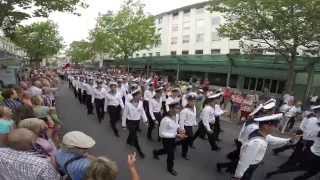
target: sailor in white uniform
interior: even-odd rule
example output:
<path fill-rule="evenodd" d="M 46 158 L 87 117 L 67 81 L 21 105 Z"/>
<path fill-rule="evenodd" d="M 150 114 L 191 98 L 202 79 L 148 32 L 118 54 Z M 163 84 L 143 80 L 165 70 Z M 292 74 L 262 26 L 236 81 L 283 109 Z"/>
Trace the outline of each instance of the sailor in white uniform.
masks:
<path fill-rule="evenodd" d="M 137 150 L 141 158 L 144 158 L 145 156 L 140 147 L 138 140 L 137 131 L 139 127 L 140 119 L 141 121 L 142 118 L 143 122 L 147 123 L 147 119 L 146 114 L 143 108 L 143 103 L 141 100 L 141 91 L 142 90 L 138 89 L 131 93 L 133 99 L 129 101 L 126 101 L 126 102 L 123 113 L 122 120 L 122 127 L 127 127 L 128 131 L 129 129 L 129 134 L 127 140 L 127 144 L 134 146 Z"/>
<path fill-rule="evenodd" d="M 164 117 L 161 121 L 159 130 L 159 134 L 162 139 L 163 144 L 163 148 L 158 150 L 154 150 L 153 152 L 153 156 L 155 159 L 159 159 L 159 156 L 162 155 L 167 154 L 167 171 L 173 175 L 177 177 L 177 173 L 174 169 L 175 150 L 176 144 L 176 140 L 177 138 L 181 140 L 182 139 L 186 138 L 186 136 L 183 131 L 179 131 L 179 125 L 176 121 L 176 115 L 180 112 L 181 108 L 180 102 L 172 102 L 169 106 L 169 110 L 168 115 Z"/>
<path fill-rule="evenodd" d="M 205 105 L 205 107 L 204 108 L 200 114 L 200 119 L 201 121 L 199 122 L 198 129 L 193 137 L 193 141 L 195 141 L 196 138 L 202 134 L 207 134 L 208 136 L 208 140 L 212 151 L 217 151 L 221 149 L 216 145 L 216 140 L 213 134 L 213 128 L 215 121 L 215 110 L 214 108 L 215 104 L 214 100 L 218 98 L 220 98 L 220 94 L 215 94 L 208 97 L 207 98 L 204 103 Z"/>
<path fill-rule="evenodd" d="M 149 125 L 147 135 L 148 139 L 151 139 L 152 141 L 152 132 L 155 126 L 155 124 L 160 124 L 162 118 L 162 114 L 161 110 L 162 106 L 162 92 L 163 88 L 162 87 L 158 87 L 160 88 L 155 89 L 155 94 L 149 101 L 149 107 L 148 109 L 151 117 L 151 121 L 149 121 Z M 160 138 L 157 139 L 160 141 Z"/>
<path fill-rule="evenodd" d="M 253 119 L 259 123 L 259 129 L 254 131 L 250 134 L 247 142 L 241 146 L 240 158 L 235 172 L 234 179 L 249 180 L 251 179 L 254 172 L 259 165 L 263 159 L 267 150 L 268 143 L 268 137 L 277 126 L 281 118 L 283 118 L 283 113 L 276 114 Z M 290 139 L 276 138 L 271 138 L 269 141 L 271 141 L 275 144 L 286 144 L 290 142 Z"/>
<path fill-rule="evenodd" d="M 105 113 L 104 111 L 105 101 L 106 93 L 107 93 L 105 89 L 102 86 L 103 81 L 99 80 L 97 82 L 97 87 L 93 89 L 93 95 L 92 102 L 94 103 L 97 115 L 97 117 L 100 124 L 104 118 Z"/>
<path fill-rule="evenodd" d="M 190 93 L 187 97 L 188 102 L 186 106 L 180 113 L 180 117 L 179 122 L 180 128 L 186 132 L 186 135 L 189 136 L 182 141 L 181 140 L 182 150 L 182 157 L 187 160 L 189 160 L 188 154 L 189 146 L 193 145 L 192 144 L 193 136 L 193 126 L 195 126 L 197 125 L 196 116 L 196 110 L 195 106 L 196 100 L 196 94 L 192 93 Z"/>
<path fill-rule="evenodd" d="M 106 92 L 105 105 L 105 112 L 107 111 L 109 114 L 110 120 L 110 124 L 113 131 L 116 137 L 119 137 L 119 133 L 117 127 L 116 127 L 121 118 L 121 111 L 124 107 L 121 94 L 118 92 L 117 87 L 117 83 L 115 82 L 109 82 L 110 90 L 107 94 Z"/>

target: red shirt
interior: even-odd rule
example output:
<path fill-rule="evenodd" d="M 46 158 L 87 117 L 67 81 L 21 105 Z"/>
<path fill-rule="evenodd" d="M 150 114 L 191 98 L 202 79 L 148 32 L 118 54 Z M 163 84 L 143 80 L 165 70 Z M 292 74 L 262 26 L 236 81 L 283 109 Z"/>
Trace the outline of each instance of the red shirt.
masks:
<path fill-rule="evenodd" d="M 231 100 L 232 95 L 232 91 L 231 90 L 227 90 L 227 88 L 224 92 L 224 96 L 223 94 L 224 98 L 224 100 Z"/>

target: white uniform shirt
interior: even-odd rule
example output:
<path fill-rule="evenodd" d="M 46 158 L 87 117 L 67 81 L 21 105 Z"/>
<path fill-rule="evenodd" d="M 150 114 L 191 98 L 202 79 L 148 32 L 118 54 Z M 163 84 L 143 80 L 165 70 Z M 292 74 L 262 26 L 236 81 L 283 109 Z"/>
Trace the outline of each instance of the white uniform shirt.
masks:
<path fill-rule="evenodd" d="M 188 103 L 187 98 L 187 94 L 184 94 L 182 97 L 182 107 L 185 107 L 187 104 Z"/>
<path fill-rule="evenodd" d="M 235 177 L 240 178 L 241 178 L 249 167 L 251 165 L 255 165 L 261 162 L 263 159 L 265 155 L 267 148 L 268 143 L 264 137 L 255 137 L 251 139 L 241 147 L 240 157 L 235 174 Z"/>
<path fill-rule="evenodd" d="M 179 130 L 179 125 L 176 121 L 176 120 L 166 116 L 161 121 L 159 129 L 159 136 L 162 138 L 175 138 L 177 134 L 178 128 Z"/>
<path fill-rule="evenodd" d="M 93 95 L 94 99 L 104 99 L 106 97 L 106 93 L 107 93 L 105 89 L 104 88 L 100 88 L 100 89 L 95 88 L 93 91 Z"/>
<path fill-rule="evenodd" d="M 317 132 L 319 133 L 316 133 L 314 138 L 312 139 L 314 139 L 314 143 L 311 147 L 311 152 L 317 156 L 320 156 L 320 137 L 318 137 L 318 135 L 320 132 L 320 128 L 317 124 Z"/>
<path fill-rule="evenodd" d="M 300 128 L 303 132 L 303 139 L 306 140 L 314 140 L 314 139 L 316 136 L 318 132 L 317 122 L 318 124 L 320 121 L 315 117 L 311 117 L 309 118 L 304 118 L 301 123 L 300 126 Z"/>
<path fill-rule="evenodd" d="M 201 119 L 203 124 L 207 131 L 212 131 L 211 127 L 210 129 L 210 124 L 214 124 L 215 120 L 215 111 L 213 107 L 209 105 L 206 105 L 200 114 L 200 119 Z"/>
<path fill-rule="evenodd" d="M 294 117 L 298 114 L 296 113 L 300 113 L 301 112 L 300 109 L 295 106 L 292 106 L 285 114 L 285 116 L 289 118 Z"/>
<path fill-rule="evenodd" d="M 242 129 L 241 129 L 238 137 L 238 141 L 239 141 L 243 144 L 245 144 L 248 140 L 250 134 L 256 130 L 260 128 L 259 127 L 258 123 L 252 122 L 253 123 L 246 125 L 247 124 L 243 124 Z"/>
<path fill-rule="evenodd" d="M 158 99 L 154 98 L 150 99 L 149 104 L 149 111 L 151 116 L 153 120 L 156 120 L 154 114 L 154 113 L 158 113 L 161 112 L 162 104 L 162 97 L 161 97 Z"/>
<path fill-rule="evenodd" d="M 287 113 L 290 109 L 291 108 L 288 104 L 284 104 L 280 107 L 279 111 L 282 113 Z"/>
<path fill-rule="evenodd" d="M 180 128 L 184 129 L 185 126 L 193 126 L 197 125 L 196 116 L 196 111 L 194 109 L 192 110 L 189 108 L 184 108 L 180 113 L 180 118 L 179 120 Z"/>
<path fill-rule="evenodd" d="M 144 100 L 149 101 L 151 100 L 153 96 L 153 92 L 149 90 L 145 90 L 144 95 Z"/>
<path fill-rule="evenodd" d="M 117 92 L 114 94 L 110 93 L 112 92 L 107 92 L 109 93 L 106 93 L 105 104 L 105 110 L 107 110 L 107 106 L 119 106 L 120 104 L 121 108 L 124 108 L 124 104 L 123 103 L 122 98 L 119 92 Z"/>
<path fill-rule="evenodd" d="M 138 101 L 140 102 L 137 104 L 133 104 L 132 102 L 128 101 L 127 101 L 125 105 L 122 117 L 122 126 L 125 127 L 126 127 L 126 122 L 127 118 L 129 120 L 139 121 L 142 117 L 142 121 L 147 122 L 147 119 L 146 114 L 144 110 L 142 101 Z"/>
<path fill-rule="evenodd" d="M 222 110 L 220 105 L 216 104 L 214 108 L 215 112 L 215 116 L 220 116 L 224 114 L 224 111 Z"/>

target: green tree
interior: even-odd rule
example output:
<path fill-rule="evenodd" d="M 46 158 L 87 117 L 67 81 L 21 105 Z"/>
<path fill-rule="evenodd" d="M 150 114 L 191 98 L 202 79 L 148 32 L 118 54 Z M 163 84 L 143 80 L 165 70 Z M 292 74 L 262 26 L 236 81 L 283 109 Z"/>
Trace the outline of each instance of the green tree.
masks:
<path fill-rule="evenodd" d="M 10 36 L 15 29 L 17 24 L 18 24 L 23 20 L 27 19 L 31 17 L 48 17 L 49 13 L 54 11 L 67 12 L 72 12 L 76 14 L 77 7 L 87 7 L 87 4 L 84 3 L 84 0 L 0 0 L 0 29 L 3 29 L 6 34 Z"/>
<path fill-rule="evenodd" d="M 134 52 L 148 48 L 150 48 L 159 42 L 159 35 L 156 34 L 155 22 L 155 18 L 152 16 L 146 15 L 143 10 L 145 6 L 138 1 L 129 0 L 124 3 L 118 13 L 114 14 L 110 12 L 104 15 L 102 15 L 98 18 L 96 27 L 91 33 L 90 39 L 92 40 L 93 44 L 93 48 L 96 52 L 101 53 L 106 53 L 113 58 L 118 59 L 127 60 Z"/>
<path fill-rule="evenodd" d="M 75 41 L 71 43 L 69 48 L 67 52 L 67 54 L 71 59 L 72 61 L 77 63 L 92 59 L 94 56 L 94 52 L 92 49 L 92 44 L 87 41 L 81 40 L 83 41 Z"/>
<path fill-rule="evenodd" d="M 226 23 L 219 28 L 219 32 L 222 36 L 241 39 L 248 44 L 253 43 L 259 46 L 264 45 L 273 50 L 285 58 L 288 64 L 288 77 L 286 87 L 287 91 L 292 91 L 295 79 L 295 65 L 297 57 L 297 52 L 298 48 L 302 48 L 311 50 L 319 47 L 320 33 L 320 0 L 211 0 L 210 11 L 216 11 L 223 12 Z"/>
<path fill-rule="evenodd" d="M 47 22 L 42 22 L 34 23 L 30 25 L 18 27 L 14 34 L 12 36 L 12 41 L 16 43 L 20 47 L 25 49 L 32 63 L 39 64 L 43 58 L 47 58 L 54 55 L 58 53 L 61 48 L 64 48 L 62 43 L 63 39 L 59 34 L 57 25 L 50 21 L 45 21 Z"/>

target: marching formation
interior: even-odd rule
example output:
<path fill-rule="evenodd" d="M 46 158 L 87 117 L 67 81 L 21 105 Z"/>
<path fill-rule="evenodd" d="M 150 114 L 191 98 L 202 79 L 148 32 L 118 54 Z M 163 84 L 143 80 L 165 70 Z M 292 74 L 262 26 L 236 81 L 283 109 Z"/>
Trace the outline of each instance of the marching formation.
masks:
<path fill-rule="evenodd" d="M 238 93 L 228 94 L 229 88 L 225 90 L 212 88 L 208 86 L 195 86 L 191 84 L 183 88 L 157 76 L 146 78 L 129 74 L 116 70 L 108 72 L 93 72 L 78 70 L 65 70 L 59 74 L 69 82 L 69 86 L 80 103 L 86 105 L 88 114 L 95 114 L 100 123 L 105 119 L 105 113 L 109 113 L 110 125 L 116 138 L 121 136 L 119 127 L 126 128 L 129 132 L 126 143 L 135 148 L 142 159 L 146 156 L 139 142 L 137 133 L 141 131 L 140 126 L 142 120 L 147 126 L 147 138 L 151 141 L 162 141 L 163 148 L 153 150 L 153 158 L 158 160 L 161 155 L 167 155 L 167 171 L 176 177 L 177 173 L 174 168 L 175 151 L 177 146 L 181 146 L 181 156 L 186 160 L 190 160 L 189 148 L 194 148 L 194 141 L 198 138 L 207 139 L 212 151 L 219 151 L 223 148 L 219 146 L 219 135 L 222 130 L 220 126 L 220 119 L 230 116 L 234 119 L 235 108 L 241 111 L 240 122 L 242 126 L 239 136 L 235 139 L 236 149 L 227 154 L 228 162 L 217 162 L 216 167 L 218 172 L 222 172 L 223 169 L 232 174 L 234 179 L 249 180 L 262 162 L 267 150 L 271 145 L 274 155 L 289 149 L 295 149 L 287 161 L 281 165 L 275 170 L 266 174 L 266 179 L 281 173 L 297 171 L 305 171 L 294 180 L 303 180 L 315 176 L 320 170 L 320 166 L 314 166 L 320 163 L 320 105 L 314 104 L 303 110 L 300 102 L 294 103 L 294 97 L 287 93 L 281 100 L 268 97 L 250 106 L 250 98 L 241 98 Z M 291 138 L 278 137 L 271 134 L 277 129 L 283 134 L 294 129 L 295 120 L 298 115 L 303 118 L 299 128 Z M 230 109 L 225 104 L 231 103 Z"/>

